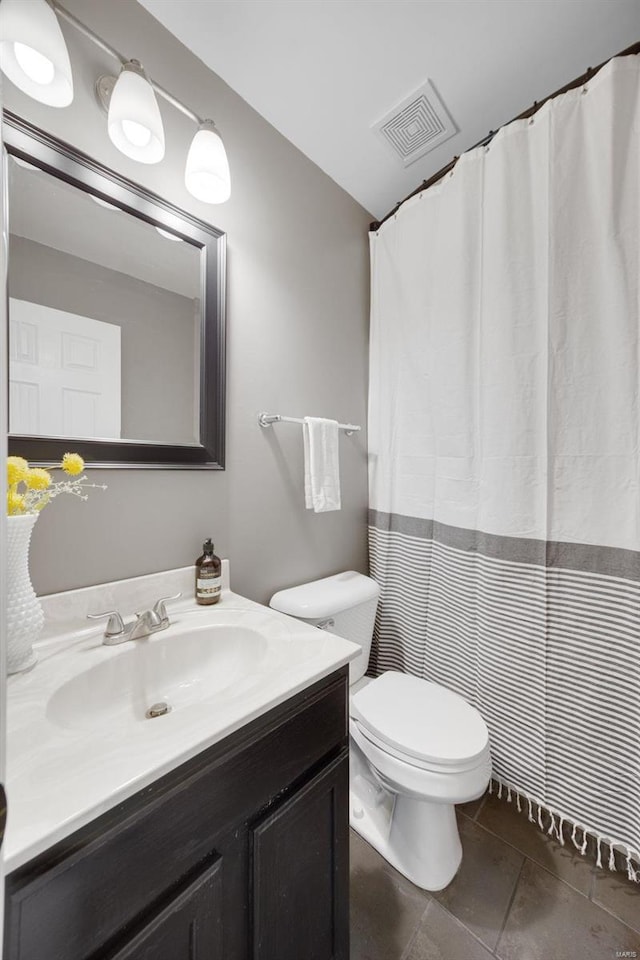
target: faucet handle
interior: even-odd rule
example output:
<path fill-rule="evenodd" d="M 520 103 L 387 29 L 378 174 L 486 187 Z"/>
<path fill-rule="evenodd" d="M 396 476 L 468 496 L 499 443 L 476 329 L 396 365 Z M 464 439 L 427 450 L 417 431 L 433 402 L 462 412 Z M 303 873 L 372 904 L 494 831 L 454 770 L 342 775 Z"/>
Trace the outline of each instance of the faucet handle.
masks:
<path fill-rule="evenodd" d="M 159 599 L 154 605 L 152 612 L 159 617 L 162 622 L 168 621 L 168 615 L 166 610 L 165 603 L 171 601 L 179 599 L 182 595 L 181 591 L 175 595 Z"/>
<path fill-rule="evenodd" d="M 148 609 L 142 612 L 136 612 L 135 615 L 136 619 L 132 628 L 134 631 L 138 628 L 146 629 L 147 628 L 153 630 L 159 628 L 162 622 L 161 618 L 156 610 Z"/>
<path fill-rule="evenodd" d="M 98 614 L 88 614 L 87 619 L 95 620 L 109 618 L 104 634 L 105 638 L 112 638 L 124 634 L 125 630 L 125 626 L 122 617 L 118 611 L 114 610 Z"/>

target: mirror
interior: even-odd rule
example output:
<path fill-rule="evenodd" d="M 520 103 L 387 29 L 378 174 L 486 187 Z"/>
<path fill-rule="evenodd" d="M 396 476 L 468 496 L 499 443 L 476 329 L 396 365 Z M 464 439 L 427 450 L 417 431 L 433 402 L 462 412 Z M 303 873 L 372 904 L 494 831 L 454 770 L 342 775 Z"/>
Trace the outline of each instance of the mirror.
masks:
<path fill-rule="evenodd" d="M 9 244 L 8 271 L 9 319 L 9 442 L 11 451 L 36 462 L 57 460 L 69 447 L 79 452 L 91 466 L 201 467 L 224 468 L 224 234 L 10 114 L 5 114 L 4 141 L 7 152 Z"/>

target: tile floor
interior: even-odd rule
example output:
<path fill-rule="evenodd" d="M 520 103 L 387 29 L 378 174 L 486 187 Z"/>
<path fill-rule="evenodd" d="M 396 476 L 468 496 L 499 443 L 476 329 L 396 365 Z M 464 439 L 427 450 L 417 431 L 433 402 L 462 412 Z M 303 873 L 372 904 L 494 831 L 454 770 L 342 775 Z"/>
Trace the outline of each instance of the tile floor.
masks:
<path fill-rule="evenodd" d="M 488 796 L 457 809 L 463 846 L 463 863 L 453 882 L 442 892 L 430 894 L 418 889 L 397 872 L 352 830 L 351 837 L 351 960 L 592 960 L 640 960 L 640 885 L 628 881 L 625 874 L 596 869 L 591 860 L 581 857 L 572 844 L 563 846 L 533 825 L 512 805 Z"/>

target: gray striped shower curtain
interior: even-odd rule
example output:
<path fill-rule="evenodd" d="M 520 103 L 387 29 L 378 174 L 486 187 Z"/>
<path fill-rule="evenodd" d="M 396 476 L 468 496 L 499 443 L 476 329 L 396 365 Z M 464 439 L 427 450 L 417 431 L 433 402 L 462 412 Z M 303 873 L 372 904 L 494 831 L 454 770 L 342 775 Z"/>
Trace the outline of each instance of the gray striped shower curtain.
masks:
<path fill-rule="evenodd" d="M 466 153 L 446 179 L 409 201 L 371 237 L 372 289 L 369 424 L 371 569 L 382 590 L 372 660 L 373 673 L 395 668 L 439 682 L 462 694 L 480 710 L 490 729 L 496 788 L 544 828 L 584 849 L 593 835 L 599 861 L 614 866 L 617 847 L 630 877 L 640 879 L 640 190 L 640 57 L 612 59 L 586 86 L 551 100 L 531 119 L 506 125 L 488 146 Z"/>

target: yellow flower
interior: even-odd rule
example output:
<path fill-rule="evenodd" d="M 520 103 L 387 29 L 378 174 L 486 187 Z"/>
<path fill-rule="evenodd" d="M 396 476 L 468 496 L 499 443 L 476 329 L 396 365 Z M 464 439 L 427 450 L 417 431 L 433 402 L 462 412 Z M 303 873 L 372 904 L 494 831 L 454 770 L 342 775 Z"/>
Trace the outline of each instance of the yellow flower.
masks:
<path fill-rule="evenodd" d="M 7 458 L 7 482 L 10 487 L 14 486 L 21 481 L 25 480 L 29 472 L 29 466 L 27 461 L 23 458 L 15 456 L 11 456 Z"/>
<path fill-rule="evenodd" d="M 65 453 L 62 460 L 61 467 L 66 473 L 72 476 L 80 474 L 84 469 L 84 460 L 80 455 L 73 453 Z"/>
<path fill-rule="evenodd" d="M 48 488 L 52 481 L 51 476 L 47 470 L 40 468 L 33 468 L 28 471 L 25 481 L 28 488 L 34 490 L 44 490 Z"/>
<path fill-rule="evenodd" d="M 13 490 L 9 490 L 7 493 L 7 511 L 9 515 L 16 515 L 24 513 L 25 499 L 23 495 L 18 494 Z"/>

